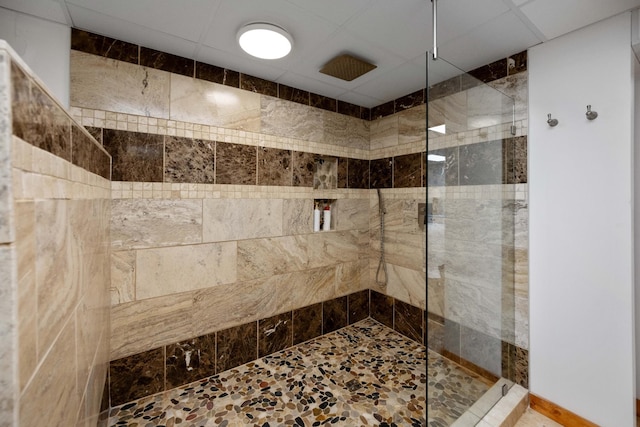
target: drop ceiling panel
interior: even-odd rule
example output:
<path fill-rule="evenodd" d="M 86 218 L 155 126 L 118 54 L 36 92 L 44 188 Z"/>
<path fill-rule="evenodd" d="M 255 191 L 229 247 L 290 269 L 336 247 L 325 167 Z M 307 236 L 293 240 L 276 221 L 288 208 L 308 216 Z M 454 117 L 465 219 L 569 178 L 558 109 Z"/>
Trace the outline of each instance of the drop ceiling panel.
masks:
<path fill-rule="evenodd" d="M 350 20 L 375 0 L 351 0 L 347 1 L 341 0 L 286 0 L 289 2 L 313 14 L 337 25 L 341 25 Z"/>
<path fill-rule="evenodd" d="M 0 7 L 2 7 L 49 20 L 63 24 L 68 25 L 67 18 L 62 6 L 59 1 L 53 0 L 31 0 L 27 1 L 23 0 L 0 0 Z"/>
<path fill-rule="evenodd" d="M 399 93 L 405 95 L 413 92 L 426 86 L 426 78 L 424 69 L 411 62 L 408 62 L 392 70 L 386 72 L 367 82 L 357 86 L 353 91 L 364 95 L 367 94 L 375 93 L 377 98 L 387 100 L 391 100 L 399 97 Z"/>
<path fill-rule="evenodd" d="M 566 33 L 633 8 L 640 7 L 640 0 L 561 0 L 536 0 L 524 5 L 520 9 L 537 28 L 549 39 L 555 38 Z"/>
<path fill-rule="evenodd" d="M 340 100 L 354 104 L 362 107 L 371 108 L 382 104 L 387 101 L 380 98 L 376 98 L 368 95 L 364 95 L 354 92 L 347 92 L 339 96 Z"/>
<path fill-rule="evenodd" d="M 160 32 L 170 34 L 191 41 L 197 42 L 209 21 L 220 0 L 133 0 L 66 0 L 67 4 L 79 6 L 94 11 Z"/>
<path fill-rule="evenodd" d="M 508 11 L 509 9 L 502 0 L 442 0 L 438 2 L 438 35 L 439 45 L 468 33 L 474 29 L 486 23 Z M 429 20 L 427 26 L 430 30 L 432 28 L 431 19 L 431 13 L 429 13 Z M 432 40 L 430 39 L 429 49 L 431 49 Z M 426 3 L 432 4 L 428 0 Z"/>
<path fill-rule="evenodd" d="M 278 78 L 278 82 L 292 87 L 299 88 L 318 94 L 321 94 L 329 97 L 336 98 L 345 92 L 344 88 L 304 75 L 297 74 L 293 72 L 289 71 Z"/>

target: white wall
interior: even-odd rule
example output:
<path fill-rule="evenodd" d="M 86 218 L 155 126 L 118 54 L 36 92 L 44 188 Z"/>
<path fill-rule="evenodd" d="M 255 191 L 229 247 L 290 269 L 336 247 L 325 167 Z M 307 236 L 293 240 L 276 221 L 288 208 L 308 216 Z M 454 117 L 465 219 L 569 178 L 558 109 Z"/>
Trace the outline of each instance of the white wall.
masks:
<path fill-rule="evenodd" d="M 71 30 L 68 26 L 6 9 L 0 7 L 0 39 L 4 39 L 29 66 L 59 101 L 67 108 L 69 107 L 69 67 Z"/>
<path fill-rule="evenodd" d="M 529 52 L 529 103 L 530 275 L 530 391 L 604 427 L 630 427 L 635 425 L 633 230 L 633 155 L 634 89 L 630 13 L 625 13 L 534 47 Z M 587 103 L 600 115 L 595 121 L 587 121 L 585 115 Z M 560 121 L 557 127 L 551 129 L 546 122 L 548 112 Z"/>

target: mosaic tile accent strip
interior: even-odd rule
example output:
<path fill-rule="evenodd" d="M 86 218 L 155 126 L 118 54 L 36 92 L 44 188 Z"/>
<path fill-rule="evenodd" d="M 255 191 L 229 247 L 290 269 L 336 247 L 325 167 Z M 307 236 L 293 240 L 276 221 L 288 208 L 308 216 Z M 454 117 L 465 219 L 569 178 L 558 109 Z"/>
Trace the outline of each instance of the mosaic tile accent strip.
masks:
<path fill-rule="evenodd" d="M 343 329 L 202 380 L 166 392 L 127 403 L 111 409 L 108 426 L 138 425 L 151 426 L 183 425 L 188 426 L 268 426 L 291 425 L 307 426 L 326 424 L 371 426 L 426 426 L 427 408 L 426 395 L 427 384 L 425 347 L 405 338 L 369 318 Z"/>

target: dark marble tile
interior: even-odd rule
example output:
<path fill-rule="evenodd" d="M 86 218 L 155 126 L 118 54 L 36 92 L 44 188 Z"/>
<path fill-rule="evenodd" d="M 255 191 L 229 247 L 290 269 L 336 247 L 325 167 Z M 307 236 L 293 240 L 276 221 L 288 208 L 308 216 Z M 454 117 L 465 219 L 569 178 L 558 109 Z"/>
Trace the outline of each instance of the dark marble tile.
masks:
<path fill-rule="evenodd" d="M 344 115 L 350 116 L 356 118 L 361 118 L 361 107 L 357 105 L 342 101 L 338 100 L 337 103 L 337 112 Z"/>
<path fill-rule="evenodd" d="M 294 102 L 305 105 L 309 105 L 310 93 L 306 91 L 281 84 L 278 84 L 278 98 L 289 101 Z"/>
<path fill-rule="evenodd" d="M 528 56 L 526 50 L 519 53 L 509 56 L 508 60 L 509 64 L 508 69 L 508 74 L 513 75 L 527 70 L 527 60 Z"/>
<path fill-rule="evenodd" d="M 139 60 L 139 49 L 138 45 L 95 34 L 74 28 L 72 28 L 71 37 L 71 49 L 116 60 L 137 64 Z"/>
<path fill-rule="evenodd" d="M 394 298 L 383 294 L 373 290 L 370 291 L 370 314 L 372 318 L 393 329 L 393 318 Z"/>
<path fill-rule="evenodd" d="M 104 147 L 112 157 L 112 180 L 121 181 L 163 182 L 163 156 L 164 136 L 108 129 L 103 130 Z"/>
<path fill-rule="evenodd" d="M 108 154 L 104 152 L 100 146 L 80 129 L 79 126 L 74 124 L 72 128 L 72 136 L 71 140 L 72 146 L 72 163 L 88 171 L 99 175 L 110 180 L 110 159 Z"/>
<path fill-rule="evenodd" d="M 277 97 L 278 91 L 277 83 L 273 82 L 253 76 L 241 73 L 240 80 L 240 89 L 246 90 L 257 93 L 270 96 Z"/>
<path fill-rule="evenodd" d="M 502 148 L 503 147 L 502 140 L 485 142 L 459 146 L 459 185 L 494 185 L 503 183 L 503 172 L 502 161 L 503 157 Z"/>
<path fill-rule="evenodd" d="M 351 324 L 355 323 L 368 317 L 370 312 L 369 311 L 369 290 L 362 290 L 348 295 L 348 323 Z"/>
<path fill-rule="evenodd" d="M 281 314 L 264 319 L 259 320 L 258 325 L 258 357 L 263 357 L 289 347 L 293 345 L 292 311 Z"/>
<path fill-rule="evenodd" d="M 256 147 L 239 144 L 216 142 L 216 184 L 256 185 L 256 177 L 257 151 Z"/>
<path fill-rule="evenodd" d="M 160 392 L 164 390 L 164 347 L 115 360 L 110 362 L 109 370 L 110 386 L 110 403 L 112 407 L 118 406 L 145 396 L 151 395 Z"/>
<path fill-rule="evenodd" d="M 313 107 L 319 108 L 324 110 L 336 112 L 337 110 L 337 99 L 331 98 L 313 93 L 310 93 L 310 98 L 309 105 Z"/>
<path fill-rule="evenodd" d="M 86 126 L 85 127 L 85 128 L 91 135 L 94 139 L 101 144 L 103 144 L 103 129 L 98 127 Z"/>
<path fill-rule="evenodd" d="M 453 94 L 457 93 L 461 91 L 461 76 L 456 76 L 449 79 L 435 84 L 427 88 L 427 97 L 429 101 L 433 101 Z"/>
<path fill-rule="evenodd" d="M 209 81 L 227 86 L 239 88 L 240 84 L 240 76 L 239 72 L 212 65 L 199 62 L 196 62 L 195 67 L 195 77 L 199 79 Z"/>
<path fill-rule="evenodd" d="M 424 103 L 424 89 L 420 89 L 420 90 L 404 96 L 395 100 L 395 112 L 398 112 L 415 107 Z"/>
<path fill-rule="evenodd" d="M 304 342 L 322 335 L 322 302 L 308 306 L 293 311 L 293 345 Z"/>
<path fill-rule="evenodd" d="M 452 320 L 446 319 L 444 321 L 444 346 L 442 354 L 446 356 L 452 360 L 458 362 L 460 359 L 461 350 L 460 337 L 460 324 Z"/>
<path fill-rule="evenodd" d="M 32 103 L 31 98 L 30 79 L 15 62 L 11 62 L 11 100 L 12 104 L 11 108 L 12 126 L 12 134 L 28 142 L 28 137 L 32 130 L 31 118 L 35 111 L 35 107 Z"/>
<path fill-rule="evenodd" d="M 316 156 L 314 153 L 310 153 L 297 151 L 293 151 L 293 172 L 292 185 L 300 187 L 313 187 L 314 183 L 314 175 Z"/>
<path fill-rule="evenodd" d="M 194 77 L 195 73 L 195 61 L 192 59 L 186 58 L 171 54 L 144 47 L 140 47 L 140 65 L 160 70 L 182 75 L 190 77 Z"/>
<path fill-rule="evenodd" d="M 242 365 L 250 361 L 257 359 L 257 322 L 252 322 L 216 332 L 217 336 L 216 369 L 217 373 Z"/>
<path fill-rule="evenodd" d="M 285 150 L 273 148 L 258 147 L 257 151 L 258 165 L 257 175 L 258 179 L 258 185 L 285 186 L 292 186 L 292 155 L 290 150 Z"/>
<path fill-rule="evenodd" d="M 371 108 L 361 107 L 360 112 L 360 118 L 364 120 L 370 121 L 371 119 Z"/>
<path fill-rule="evenodd" d="M 348 159 L 340 157 L 337 160 L 338 163 L 337 168 L 337 188 L 348 188 Z"/>
<path fill-rule="evenodd" d="M 503 179 L 503 183 L 507 184 L 526 183 L 527 181 L 527 136 L 521 136 L 503 140 L 503 164 L 504 168 Z"/>
<path fill-rule="evenodd" d="M 406 337 L 415 341 L 421 343 L 423 338 L 423 327 L 422 323 L 423 319 L 423 314 L 421 309 L 404 302 L 396 299 L 395 301 L 394 314 L 394 329 Z"/>
<path fill-rule="evenodd" d="M 165 388 L 168 390 L 191 382 L 211 376 L 216 374 L 215 364 L 216 338 L 216 334 L 212 333 L 188 340 L 166 346 L 166 384 Z"/>
<path fill-rule="evenodd" d="M 515 346 L 507 342 L 502 341 L 501 358 L 502 377 L 503 377 L 512 381 L 515 381 Z"/>
<path fill-rule="evenodd" d="M 452 147 L 443 149 L 429 151 L 428 155 L 440 156 L 440 158 L 444 157 L 444 160 L 427 160 L 427 180 L 428 186 L 452 186 L 459 185 L 458 175 L 459 177 L 459 163 L 458 159 L 459 155 L 459 147 Z"/>
<path fill-rule="evenodd" d="M 314 164 L 313 187 L 315 189 L 336 189 L 338 180 L 337 173 L 337 163 L 338 159 L 335 157 L 318 155 L 315 159 Z"/>
<path fill-rule="evenodd" d="M 393 187 L 396 188 L 420 187 L 422 183 L 422 160 L 423 152 L 394 157 L 393 165 Z"/>
<path fill-rule="evenodd" d="M 100 413 L 107 411 L 111 408 L 110 399 L 109 384 L 110 382 L 108 369 L 107 368 L 107 372 L 103 390 L 101 401 L 100 409 Z"/>
<path fill-rule="evenodd" d="M 475 69 L 462 76 L 461 85 L 462 90 L 466 90 L 479 85 L 481 83 L 487 83 L 507 76 L 507 59 L 505 58 Z"/>
<path fill-rule="evenodd" d="M 323 302 L 323 334 L 326 334 L 347 326 L 348 315 L 347 314 L 347 296 L 340 297 L 327 301 Z"/>
<path fill-rule="evenodd" d="M 389 102 L 382 104 L 372 108 L 370 115 L 370 120 L 374 120 L 394 114 L 395 110 L 395 101 L 389 101 Z"/>
<path fill-rule="evenodd" d="M 348 188 L 369 189 L 369 160 L 353 159 L 348 159 L 348 167 L 347 165 L 348 177 L 347 179 L 348 183 Z"/>
<path fill-rule="evenodd" d="M 164 182 L 187 183 L 215 183 L 215 141 L 207 141 L 183 137 L 165 136 L 165 161 Z"/>
<path fill-rule="evenodd" d="M 383 158 L 370 161 L 370 188 L 393 188 L 393 158 Z"/>
<path fill-rule="evenodd" d="M 529 384 L 528 382 L 529 378 L 529 359 L 528 350 L 521 348 L 515 345 L 515 382 L 519 384 L 523 387 L 528 389 Z"/>

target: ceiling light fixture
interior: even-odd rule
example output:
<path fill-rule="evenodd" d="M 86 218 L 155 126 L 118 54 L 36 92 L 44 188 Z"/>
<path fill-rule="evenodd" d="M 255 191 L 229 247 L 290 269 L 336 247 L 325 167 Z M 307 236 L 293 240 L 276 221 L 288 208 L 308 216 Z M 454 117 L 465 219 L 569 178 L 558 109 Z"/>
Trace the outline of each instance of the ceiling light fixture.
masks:
<path fill-rule="evenodd" d="M 287 56 L 292 49 L 293 39 L 283 28 L 267 23 L 251 23 L 241 28 L 237 35 L 238 42 L 242 49 L 249 54 L 255 57 L 263 59 L 278 59 Z"/>

